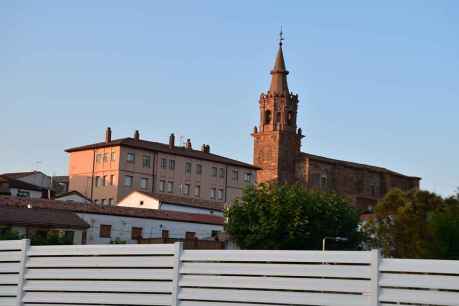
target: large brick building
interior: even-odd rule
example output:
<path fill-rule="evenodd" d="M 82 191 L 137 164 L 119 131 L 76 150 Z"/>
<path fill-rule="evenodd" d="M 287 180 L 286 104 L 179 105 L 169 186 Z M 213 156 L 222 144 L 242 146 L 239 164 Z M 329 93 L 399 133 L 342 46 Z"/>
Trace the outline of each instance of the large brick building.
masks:
<path fill-rule="evenodd" d="M 319 189 L 327 191 L 332 191 L 350 198 L 357 207 L 364 209 L 374 205 L 391 188 L 397 187 L 403 190 L 418 189 L 420 180 L 418 177 L 407 176 L 385 168 L 334 159 L 301 152 L 301 141 L 303 137 L 301 129 L 297 127 L 298 95 L 289 91 L 287 80 L 288 71 L 286 69 L 283 53 L 281 39 L 274 66 L 271 72 L 272 77 L 270 87 L 267 93 L 261 93 L 259 100 L 260 118 L 259 126 L 254 128 L 252 135 L 254 139 L 254 153 L 253 157 L 254 165 L 261 168 L 257 173 L 257 183 L 269 182 L 290 183 L 298 183 L 309 189 Z"/>

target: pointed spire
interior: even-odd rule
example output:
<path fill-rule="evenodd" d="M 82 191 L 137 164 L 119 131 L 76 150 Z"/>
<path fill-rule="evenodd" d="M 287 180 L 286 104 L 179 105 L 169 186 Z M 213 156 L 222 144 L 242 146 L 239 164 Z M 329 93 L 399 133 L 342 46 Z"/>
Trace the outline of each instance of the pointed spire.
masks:
<path fill-rule="evenodd" d="M 283 94 L 288 95 L 289 91 L 287 81 L 287 76 L 289 72 L 286 69 L 283 53 L 282 47 L 284 39 L 283 35 L 282 28 L 281 29 L 279 41 L 279 48 L 276 57 L 273 69 L 271 72 L 272 77 L 270 89 L 270 93 L 275 94 Z"/>

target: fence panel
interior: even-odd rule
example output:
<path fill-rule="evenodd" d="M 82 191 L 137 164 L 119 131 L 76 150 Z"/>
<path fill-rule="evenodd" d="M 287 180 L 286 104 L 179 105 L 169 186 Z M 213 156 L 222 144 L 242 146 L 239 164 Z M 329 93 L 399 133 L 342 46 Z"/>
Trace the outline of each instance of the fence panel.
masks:
<path fill-rule="evenodd" d="M 172 282 L 174 277 L 173 270 L 175 249 L 174 245 L 95 245 L 90 246 L 32 246 L 28 252 L 24 285 L 24 305 L 56 305 L 60 303 L 68 305 L 82 305 L 89 306 L 97 304 L 110 305 L 171 305 Z"/>
<path fill-rule="evenodd" d="M 437 260 L 421 260 L 399 259 L 383 259 L 380 266 L 380 276 L 379 280 L 380 292 L 379 299 L 382 305 L 390 305 L 387 303 L 396 303 L 400 305 L 444 305 L 446 306 L 459 305 L 459 261 Z"/>
<path fill-rule="evenodd" d="M 260 303 L 271 305 L 287 304 L 302 305 L 318 305 L 349 306 L 354 305 L 369 306 L 371 269 L 370 271 L 371 252 L 311 251 L 256 251 L 234 250 L 216 251 L 184 250 L 181 259 L 178 296 L 179 306 L 210 305 L 225 306 L 229 303 L 234 306 L 243 306 L 256 305 Z"/>
<path fill-rule="evenodd" d="M 24 240 L 14 240 L 12 241 L 1 241 L 0 244 L 0 305 L 5 306 L 13 306 L 18 305 L 17 302 L 20 298 L 22 293 L 22 285 L 26 250 L 28 246 L 28 241 Z"/>

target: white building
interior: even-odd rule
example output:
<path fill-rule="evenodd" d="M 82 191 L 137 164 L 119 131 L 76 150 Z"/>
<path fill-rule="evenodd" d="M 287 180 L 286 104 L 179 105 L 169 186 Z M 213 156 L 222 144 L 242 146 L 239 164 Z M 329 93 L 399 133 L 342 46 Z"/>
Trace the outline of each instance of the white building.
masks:
<path fill-rule="evenodd" d="M 13 196 L 17 197 L 36 198 L 41 198 L 47 196 L 47 190 L 41 187 L 19 180 L 10 177 L 5 175 L 0 175 L 0 194 Z"/>
<path fill-rule="evenodd" d="M 71 191 L 59 195 L 54 197 L 54 199 L 58 201 L 69 202 L 80 203 L 85 204 L 89 204 L 91 203 L 90 199 L 89 199 L 77 191 Z"/>
<path fill-rule="evenodd" d="M 125 207 L 102 207 L 91 204 L 84 204 L 72 202 L 65 202 L 43 199 L 21 198 L 6 196 L 0 196 L 0 207 L 23 208 L 30 207 L 34 209 L 41 209 L 72 212 L 89 225 L 88 229 L 82 232 L 82 244 L 105 244 L 116 242 L 137 243 L 136 238 L 161 238 L 166 231 L 170 238 L 175 238 L 184 239 L 187 234 L 192 233 L 199 239 L 208 239 L 223 231 L 224 217 L 214 215 L 194 214 L 176 211 L 171 211 Z"/>
<path fill-rule="evenodd" d="M 134 191 L 119 201 L 118 206 L 129 207 L 152 209 L 158 210 L 177 211 L 199 214 L 206 214 L 219 216 L 223 217 L 224 204 L 218 202 L 192 198 L 182 197 L 178 196 L 138 191 Z"/>

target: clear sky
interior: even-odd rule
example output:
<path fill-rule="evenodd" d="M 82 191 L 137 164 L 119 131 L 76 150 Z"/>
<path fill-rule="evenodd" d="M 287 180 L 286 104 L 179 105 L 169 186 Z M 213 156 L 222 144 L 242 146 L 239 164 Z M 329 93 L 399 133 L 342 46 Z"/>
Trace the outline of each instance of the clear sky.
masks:
<path fill-rule="evenodd" d="M 226 1 L 80 1 L 0 1 L 0 172 L 37 169 L 60 175 L 67 174 L 67 157 L 64 149 L 103 140 L 105 127 L 111 126 L 114 138 L 131 136 L 139 128 L 142 138 L 166 142 L 170 133 L 192 139 L 193 146 L 210 143 L 212 152 L 245 161 L 252 162 L 252 140 L 249 134 L 258 120 L 258 99 L 260 92 L 267 90 L 277 45 L 277 36 L 282 23 L 285 35 L 284 53 L 289 74 L 290 89 L 300 95 L 299 124 L 306 135 L 302 150 L 335 158 L 383 166 L 403 173 L 422 177 L 422 187 L 446 195 L 451 194 L 459 184 L 459 1 Z"/>

